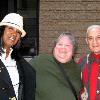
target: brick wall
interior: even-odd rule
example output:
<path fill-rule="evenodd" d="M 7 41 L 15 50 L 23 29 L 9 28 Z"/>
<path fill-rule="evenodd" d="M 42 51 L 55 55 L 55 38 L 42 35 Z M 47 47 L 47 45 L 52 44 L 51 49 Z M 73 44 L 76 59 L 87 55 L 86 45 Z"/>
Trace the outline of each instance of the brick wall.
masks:
<path fill-rule="evenodd" d="M 39 23 L 39 53 L 51 53 L 53 45 L 53 43 L 55 39 L 58 35 L 58 33 L 65 32 L 70 32 L 74 34 L 77 40 L 78 48 L 75 58 L 77 59 L 84 53 L 88 51 L 88 49 L 85 42 L 85 33 L 88 26 L 92 24 L 100 24 L 100 0 L 40 0 L 40 6 Z"/>

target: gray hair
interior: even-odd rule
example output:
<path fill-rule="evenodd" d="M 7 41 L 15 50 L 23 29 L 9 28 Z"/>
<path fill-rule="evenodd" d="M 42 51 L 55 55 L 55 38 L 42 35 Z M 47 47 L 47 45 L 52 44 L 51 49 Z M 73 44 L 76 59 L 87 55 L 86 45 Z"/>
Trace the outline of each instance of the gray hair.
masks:
<path fill-rule="evenodd" d="M 75 50 L 77 46 L 76 45 L 76 41 L 74 36 L 70 33 L 61 33 L 55 41 L 55 43 L 54 48 L 58 42 L 63 36 L 67 36 L 71 41 L 74 48 L 74 50 Z"/>
<path fill-rule="evenodd" d="M 99 28 L 100 30 L 100 25 L 92 25 L 87 28 L 86 36 L 87 38 L 87 34 L 90 33 L 88 32 L 95 28 Z"/>

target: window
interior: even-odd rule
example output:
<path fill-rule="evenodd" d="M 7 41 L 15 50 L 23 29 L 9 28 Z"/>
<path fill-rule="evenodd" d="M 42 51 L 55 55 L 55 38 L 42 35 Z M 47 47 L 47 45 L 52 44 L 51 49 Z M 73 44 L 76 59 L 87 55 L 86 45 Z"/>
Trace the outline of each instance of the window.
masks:
<path fill-rule="evenodd" d="M 12 12 L 16 12 L 23 16 L 24 18 L 24 28 L 27 33 L 27 35 L 22 39 L 20 53 L 21 51 L 22 56 L 28 56 L 26 57 L 33 56 L 34 56 L 38 54 L 39 42 L 39 21 L 38 23 L 39 15 L 39 0 L 1 0 L 0 7 L 0 19 L 1 19 L 8 13 Z"/>
<path fill-rule="evenodd" d="M 38 54 L 39 42 L 39 21 L 38 23 L 39 17 L 39 0 L 17 0 L 17 11 L 18 13 L 23 15 L 24 19 L 24 24 L 25 22 L 24 29 L 26 30 L 27 34 L 25 37 L 26 38 L 23 38 L 21 47 L 20 51 L 23 56 L 28 56 L 26 57 L 31 56 L 33 56 Z"/>

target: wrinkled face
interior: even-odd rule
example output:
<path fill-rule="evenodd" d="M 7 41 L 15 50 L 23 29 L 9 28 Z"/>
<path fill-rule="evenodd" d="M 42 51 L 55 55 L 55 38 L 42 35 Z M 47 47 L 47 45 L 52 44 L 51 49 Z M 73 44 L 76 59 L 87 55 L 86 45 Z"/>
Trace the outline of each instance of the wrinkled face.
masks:
<path fill-rule="evenodd" d="M 92 53 L 93 52 L 96 54 L 100 54 L 100 28 L 97 28 L 90 30 L 87 35 L 86 41 Z"/>
<path fill-rule="evenodd" d="M 4 48 L 7 49 L 5 48 L 10 48 L 10 47 L 15 45 L 18 41 L 20 39 L 21 35 L 20 31 L 19 31 L 15 28 L 14 27 L 6 26 L 4 32 L 3 36 Z"/>
<path fill-rule="evenodd" d="M 59 62 L 64 63 L 68 62 L 69 61 L 72 59 L 73 51 L 73 46 L 71 40 L 66 36 L 64 36 L 60 38 L 55 47 L 53 51 L 54 56 Z"/>

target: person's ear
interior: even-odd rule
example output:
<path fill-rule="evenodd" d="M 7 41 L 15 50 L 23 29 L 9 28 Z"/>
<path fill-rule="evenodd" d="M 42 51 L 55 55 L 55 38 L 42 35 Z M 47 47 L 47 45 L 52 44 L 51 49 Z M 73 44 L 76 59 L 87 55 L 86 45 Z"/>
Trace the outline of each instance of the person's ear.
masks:
<path fill-rule="evenodd" d="M 87 37 L 85 40 L 88 45 L 88 42 Z"/>

